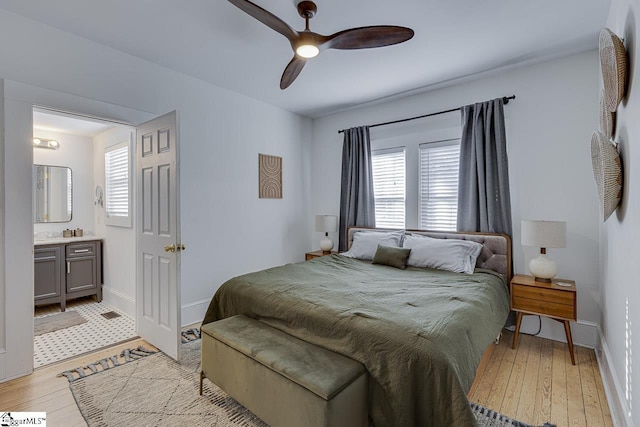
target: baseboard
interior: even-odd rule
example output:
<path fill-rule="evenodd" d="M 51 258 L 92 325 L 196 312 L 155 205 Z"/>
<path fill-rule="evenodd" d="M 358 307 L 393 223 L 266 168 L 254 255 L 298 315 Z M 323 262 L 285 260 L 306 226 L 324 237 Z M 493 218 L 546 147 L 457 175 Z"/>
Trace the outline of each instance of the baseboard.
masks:
<path fill-rule="evenodd" d="M 573 343 L 576 345 L 595 349 L 597 344 L 599 327 L 598 323 L 582 320 L 575 322 L 571 322 L 571 326 Z M 566 343 L 566 337 L 564 327 L 561 323 L 543 316 L 542 319 L 542 327 L 538 336 L 544 338 Z M 520 332 L 527 333 L 535 333 L 538 329 L 538 320 L 537 316 L 524 316 L 521 327 Z"/>
<path fill-rule="evenodd" d="M 196 302 L 184 305 L 181 308 L 181 321 L 182 327 L 194 324 L 202 321 L 207 309 L 211 299 L 207 299 Z"/>
<path fill-rule="evenodd" d="M 134 299 L 120 292 L 107 287 L 103 287 L 103 297 L 105 302 L 135 319 L 136 313 L 136 307 Z M 184 305 L 181 308 L 181 326 L 188 326 L 202 321 L 211 299 L 207 299 Z"/>
<path fill-rule="evenodd" d="M 608 346 L 601 329 L 598 326 L 598 334 L 599 342 L 596 348 L 596 356 L 598 363 L 612 419 L 614 426 L 619 427 L 635 427 L 631 416 L 631 412 L 627 404 L 624 391 L 618 379 Z"/>
<path fill-rule="evenodd" d="M 123 293 L 106 286 L 103 289 L 103 298 L 106 303 L 122 312 L 127 315 L 135 319 L 136 313 L 136 308 L 135 299 Z"/>
<path fill-rule="evenodd" d="M 3 382 L 6 376 L 6 351 L 4 348 L 0 349 L 0 382 Z"/>

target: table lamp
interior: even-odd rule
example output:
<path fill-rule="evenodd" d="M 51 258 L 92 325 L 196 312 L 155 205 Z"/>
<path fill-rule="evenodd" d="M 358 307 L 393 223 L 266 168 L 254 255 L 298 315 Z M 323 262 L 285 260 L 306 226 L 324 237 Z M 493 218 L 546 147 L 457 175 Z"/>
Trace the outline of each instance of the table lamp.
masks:
<path fill-rule="evenodd" d="M 316 215 L 316 231 L 325 233 L 325 236 L 321 239 L 320 244 L 320 249 L 325 253 L 330 253 L 334 245 L 333 241 L 328 237 L 328 233 L 337 231 L 338 224 L 338 220 L 337 216 L 333 215 Z"/>
<path fill-rule="evenodd" d="M 557 263 L 546 256 L 546 248 L 562 248 L 566 247 L 566 222 L 554 221 L 535 221 L 523 220 L 521 223 L 521 243 L 525 246 L 540 247 L 540 255 L 536 258 L 531 259 L 529 263 L 529 270 L 537 282 L 551 283 L 551 279 L 555 277 L 557 273 Z"/>

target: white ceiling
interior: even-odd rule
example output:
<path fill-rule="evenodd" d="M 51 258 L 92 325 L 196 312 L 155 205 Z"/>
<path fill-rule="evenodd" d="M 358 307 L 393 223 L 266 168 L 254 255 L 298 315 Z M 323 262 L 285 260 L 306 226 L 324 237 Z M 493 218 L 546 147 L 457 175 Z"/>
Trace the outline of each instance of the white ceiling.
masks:
<path fill-rule="evenodd" d="M 118 0 L 98 1 L 76 0 L 0 0 L 0 7 L 16 13 L 192 76 L 303 115 L 315 117 L 365 102 L 440 85 L 452 80 L 523 62 L 530 62 L 596 48 L 599 31 L 605 24 L 611 0 L 430 0 L 317 0 L 318 13 L 311 21 L 311 30 L 323 34 L 330 34 L 348 28 L 372 25 L 399 25 L 414 28 L 415 38 L 403 44 L 375 49 L 351 51 L 328 50 L 309 62 L 293 85 L 284 91 L 279 90 L 280 76 L 293 55 L 290 45 L 284 37 L 247 15 L 226 0 Z M 295 8 L 296 0 L 253 0 L 257 4 L 278 16 L 295 29 L 302 30 L 304 25 Z"/>
<path fill-rule="evenodd" d="M 70 134 L 88 137 L 92 138 L 114 126 L 115 124 L 87 118 L 83 118 L 62 113 L 51 112 L 33 111 L 33 118 L 34 137 L 38 137 L 38 130 Z"/>

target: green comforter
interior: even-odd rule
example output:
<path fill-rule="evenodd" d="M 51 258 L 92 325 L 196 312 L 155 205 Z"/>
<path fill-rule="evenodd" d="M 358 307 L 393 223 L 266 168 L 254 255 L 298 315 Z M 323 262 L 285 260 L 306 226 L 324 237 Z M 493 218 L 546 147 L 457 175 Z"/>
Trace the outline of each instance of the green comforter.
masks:
<path fill-rule="evenodd" d="M 259 319 L 291 335 L 349 357 L 363 364 L 369 372 L 369 414 L 375 426 L 475 426 L 476 422 L 468 404 L 466 394 L 474 379 L 476 369 L 487 346 L 496 338 L 504 324 L 509 311 L 508 292 L 503 280 L 491 272 L 482 270 L 470 275 L 413 267 L 402 270 L 336 255 L 332 255 L 236 277 L 223 284 L 212 299 L 202 324 L 239 314 Z"/>

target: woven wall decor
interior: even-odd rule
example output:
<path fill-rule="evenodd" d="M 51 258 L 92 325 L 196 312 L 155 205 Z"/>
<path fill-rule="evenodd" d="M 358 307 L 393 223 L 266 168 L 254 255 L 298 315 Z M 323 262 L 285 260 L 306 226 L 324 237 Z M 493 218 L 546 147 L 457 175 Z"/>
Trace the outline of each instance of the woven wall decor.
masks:
<path fill-rule="evenodd" d="M 602 89 L 600 95 L 599 112 L 599 116 L 600 132 L 603 134 L 609 139 L 613 137 L 615 129 L 615 123 L 616 113 L 609 111 L 605 104 L 605 95 Z"/>
<path fill-rule="evenodd" d="M 605 105 L 610 112 L 615 112 L 619 104 L 624 97 L 626 91 L 628 68 L 628 58 L 622 40 L 618 37 L 608 28 L 604 28 L 600 33 L 599 42 L 599 53 L 601 64 L 601 69 L 604 86 L 605 96 Z"/>
<path fill-rule="evenodd" d="M 282 199 L 282 157 L 269 155 L 259 154 L 259 198 Z"/>
<path fill-rule="evenodd" d="M 602 133 L 597 131 L 592 134 L 591 145 L 592 165 L 600 202 L 600 209 L 603 215 L 603 221 L 606 221 L 611 214 L 615 211 L 622 197 L 622 185 L 623 181 L 621 160 L 616 146 L 609 141 Z"/>

